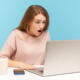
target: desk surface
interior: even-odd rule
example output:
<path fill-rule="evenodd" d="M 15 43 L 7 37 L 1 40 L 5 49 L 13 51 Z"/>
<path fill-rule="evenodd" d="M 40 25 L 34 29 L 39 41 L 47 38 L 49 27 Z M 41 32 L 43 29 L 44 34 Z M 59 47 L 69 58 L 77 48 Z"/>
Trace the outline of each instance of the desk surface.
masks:
<path fill-rule="evenodd" d="M 25 71 L 26 74 L 22 76 L 21 75 L 17 76 L 16 77 L 13 73 L 13 68 L 9 68 L 8 70 L 8 74 L 4 75 L 0 75 L 0 80 L 80 80 L 80 73 L 76 73 L 70 74 L 60 75 L 52 76 L 44 77 L 31 73 L 27 71 Z"/>

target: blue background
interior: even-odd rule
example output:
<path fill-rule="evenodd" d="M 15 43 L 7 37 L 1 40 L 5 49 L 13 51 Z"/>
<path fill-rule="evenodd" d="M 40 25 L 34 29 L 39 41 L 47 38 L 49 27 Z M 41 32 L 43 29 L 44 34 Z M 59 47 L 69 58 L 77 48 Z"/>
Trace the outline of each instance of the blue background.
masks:
<path fill-rule="evenodd" d="M 0 0 L 0 49 L 1 49 L 7 38 L 12 30 L 18 26 L 27 8 L 31 5 L 40 5 L 47 9 L 48 12 L 50 17 L 50 21 L 49 30 L 51 38 L 51 40 L 79 40 L 80 38 L 80 0 Z"/>

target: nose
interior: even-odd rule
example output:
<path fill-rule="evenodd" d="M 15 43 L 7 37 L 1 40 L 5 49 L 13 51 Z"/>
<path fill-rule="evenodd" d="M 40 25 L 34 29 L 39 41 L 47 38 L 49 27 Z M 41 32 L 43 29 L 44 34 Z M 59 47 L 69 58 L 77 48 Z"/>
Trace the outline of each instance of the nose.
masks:
<path fill-rule="evenodd" d="M 44 27 L 45 26 L 40 26 L 40 29 L 43 29 Z"/>
<path fill-rule="evenodd" d="M 40 29 L 43 29 L 45 27 L 43 26 L 45 25 L 41 24 L 39 25 Z"/>

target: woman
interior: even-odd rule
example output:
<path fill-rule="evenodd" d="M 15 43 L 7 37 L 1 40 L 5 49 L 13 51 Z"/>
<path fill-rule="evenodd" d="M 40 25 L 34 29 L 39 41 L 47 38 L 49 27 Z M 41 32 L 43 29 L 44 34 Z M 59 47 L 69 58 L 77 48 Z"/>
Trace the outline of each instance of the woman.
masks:
<path fill-rule="evenodd" d="M 49 17 L 47 11 L 42 7 L 38 5 L 33 5 L 29 7 L 24 16 L 19 26 L 20 27 L 18 27 L 14 30 L 12 32 L 8 38 L 1 52 L 1 56 L 6 57 L 8 57 L 8 65 L 12 67 L 15 67 L 25 69 L 34 69 L 36 68 L 32 65 L 39 65 L 43 64 L 44 61 L 45 51 L 47 41 L 49 41 L 49 33 L 47 32 L 49 21 Z"/>

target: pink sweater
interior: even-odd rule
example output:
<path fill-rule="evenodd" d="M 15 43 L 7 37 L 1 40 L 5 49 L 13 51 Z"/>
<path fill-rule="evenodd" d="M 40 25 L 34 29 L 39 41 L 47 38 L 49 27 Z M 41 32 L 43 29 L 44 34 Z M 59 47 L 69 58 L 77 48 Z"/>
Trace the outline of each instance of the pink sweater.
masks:
<path fill-rule="evenodd" d="M 47 31 L 42 33 L 39 37 L 35 38 L 37 37 L 32 37 L 28 35 L 24 32 L 17 30 L 16 30 L 12 31 L 12 32 L 8 38 L 2 50 L 1 51 L 1 56 L 6 56 L 11 59 L 16 61 L 20 61 L 28 64 L 33 64 L 33 65 L 37 64 L 35 65 L 42 64 L 43 64 L 44 59 L 45 55 L 45 50 L 47 41 L 49 41 L 49 33 Z"/>

